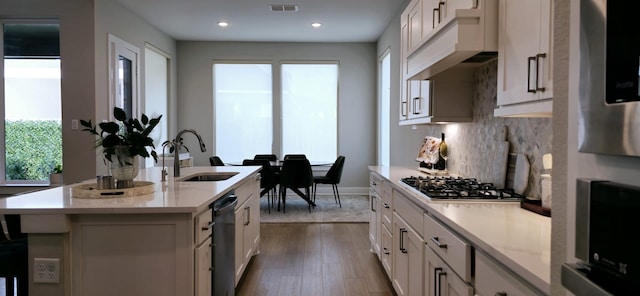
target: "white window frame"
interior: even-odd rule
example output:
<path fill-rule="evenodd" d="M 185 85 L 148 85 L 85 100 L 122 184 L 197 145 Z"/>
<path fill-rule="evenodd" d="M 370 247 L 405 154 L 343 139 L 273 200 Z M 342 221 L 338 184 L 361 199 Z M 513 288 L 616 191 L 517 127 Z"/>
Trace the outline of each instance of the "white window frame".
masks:
<path fill-rule="evenodd" d="M 4 19 L 0 18 L 0 96 L 0 172 L 0 184 L 11 184 L 18 185 L 22 184 L 29 185 L 49 185 L 49 180 L 6 180 L 6 157 L 5 134 L 5 84 L 4 80 L 5 75 L 4 70 L 5 66 L 4 61 L 4 24 L 17 24 L 21 23 L 28 24 L 56 24 L 60 25 L 60 21 L 56 19 Z"/>
<path fill-rule="evenodd" d="M 111 34 L 108 34 L 109 62 L 108 66 L 109 80 L 109 109 L 108 111 L 110 120 L 115 120 L 112 111 L 114 107 L 124 108 L 117 102 L 118 94 L 118 57 L 122 56 L 132 61 L 132 65 L 134 68 L 132 72 L 132 114 L 127 114 L 132 117 L 138 117 L 140 108 L 140 92 L 139 88 L 140 82 L 140 77 L 139 73 L 140 65 L 140 49 L 133 45 Z"/>

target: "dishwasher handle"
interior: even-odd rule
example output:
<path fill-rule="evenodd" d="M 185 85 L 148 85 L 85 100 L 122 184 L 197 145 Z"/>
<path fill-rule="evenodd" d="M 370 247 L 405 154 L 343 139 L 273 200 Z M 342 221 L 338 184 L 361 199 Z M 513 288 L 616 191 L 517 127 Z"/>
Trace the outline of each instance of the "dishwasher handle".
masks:
<path fill-rule="evenodd" d="M 237 197 L 235 194 L 231 193 L 221 198 L 212 204 L 211 207 L 213 211 L 214 216 L 219 216 L 223 215 L 228 212 L 233 211 L 234 211 L 234 209 L 237 204 Z"/>

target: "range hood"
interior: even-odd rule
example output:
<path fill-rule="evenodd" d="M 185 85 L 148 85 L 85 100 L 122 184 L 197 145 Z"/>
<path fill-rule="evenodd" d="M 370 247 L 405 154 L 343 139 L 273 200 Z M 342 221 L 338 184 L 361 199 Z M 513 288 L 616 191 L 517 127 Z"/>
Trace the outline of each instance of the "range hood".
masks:
<path fill-rule="evenodd" d="M 468 9 L 456 9 L 455 12 L 445 18 L 425 37 L 423 42 L 412 52 L 406 58 L 407 72 L 405 77 L 412 80 L 418 80 L 429 79 L 442 72 L 462 64 L 475 64 L 479 65 L 493 59 L 497 58 L 498 42 L 498 0 L 478 0 L 474 8 Z"/>

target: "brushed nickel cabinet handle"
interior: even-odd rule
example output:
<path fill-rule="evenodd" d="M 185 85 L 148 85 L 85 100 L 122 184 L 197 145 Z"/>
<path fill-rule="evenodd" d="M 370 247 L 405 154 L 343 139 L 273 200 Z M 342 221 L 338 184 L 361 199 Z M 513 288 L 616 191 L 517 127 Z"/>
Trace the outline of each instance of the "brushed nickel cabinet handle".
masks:
<path fill-rule="evenodd" d="M 406 247 L 405 249 L 404 247 L 404 233 L 405 233 L 409 232 L 405 229 L 407 228 L 400 228 L 400 236 L 399 238 L 400 242 L 400 246 L 399 248 L 402 253 L 407 253 Z"/>

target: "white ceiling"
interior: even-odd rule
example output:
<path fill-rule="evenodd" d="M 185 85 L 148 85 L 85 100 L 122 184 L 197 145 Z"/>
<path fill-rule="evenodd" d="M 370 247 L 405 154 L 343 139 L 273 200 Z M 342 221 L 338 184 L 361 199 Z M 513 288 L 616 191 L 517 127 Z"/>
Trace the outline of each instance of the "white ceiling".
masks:
<path fill-rule="evenodd" d="M 404 7 L 405 0 L 117 0 L 130 10 L 142 17 L 157 28 L 178 40 L 219 41 L 298 42 L 373 42 L 377 40 L 398 10 Z M 298 5 L 299 9 L 295 12 L 272 12 L 269 8 L 270 4 Z M 231 24 L 225 28 L 217 26 L 219 20 L 227 21 Z M 323 26 L 316 30 L 310 26 L 312 22 L 321 22 Z"/>

